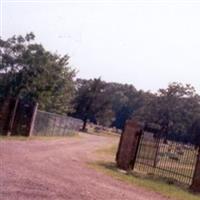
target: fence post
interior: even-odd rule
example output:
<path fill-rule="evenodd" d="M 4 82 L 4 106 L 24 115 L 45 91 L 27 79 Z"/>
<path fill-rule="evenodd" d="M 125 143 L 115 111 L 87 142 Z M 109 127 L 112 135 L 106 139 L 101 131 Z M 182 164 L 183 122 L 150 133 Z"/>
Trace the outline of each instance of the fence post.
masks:
<path fill-rule="evenodd" d="M 33 109 L 32 117 L 30 125 L 30 128 L 28 136 L 32 136 L 35 123 L 35 121 L 37 113 L 38 107 L 38 103 L 36 103 L 34 108 Z"/>
<path fill-rule="evenodd" d="M 9 129 L 7 133 L 7 136 L 10 136 L 12 133 L 14 122 L 15 118 L 17 113 L 16 114 L 19 103 L 19 98 L 17 98 L 15 102 L 15 103 L 13 111 L 10 122 L 9 127 Z"/>
<path fill-rule="evenodd" d="M 194 175 L 193 180 L 191 187 L 191 190 L 195 192 L 199 192 L 200 194 L 200 146 L 199 149 L 198 153 L 196 166 Z"/>
<path fill-rule="evenodd" d="M 119 168 L 124 170 L 128 170 L 131 168 L 133 168 L 135 162 L 137 151 L 138 146 L 140 139 L 140 135 L 141 137 L 142 130 L 139 124 L 135 121 L 127 120 L 124 131 L 123 132 L 121 135 L 120 142 L 118 147 L 118 151 L 116 156 L 117 166 Z"/>

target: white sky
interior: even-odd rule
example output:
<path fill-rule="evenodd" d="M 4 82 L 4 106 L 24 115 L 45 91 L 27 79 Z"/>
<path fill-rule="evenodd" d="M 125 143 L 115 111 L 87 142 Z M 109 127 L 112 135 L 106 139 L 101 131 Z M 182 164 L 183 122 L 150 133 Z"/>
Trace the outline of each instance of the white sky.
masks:
<path fill-rule="evenodd" d="M 79 71 L 78 77 L 85 78 L 92 78 L 101 76 L 103 80 L 110 81 L 133 84 L 136 88 L 155 91 L 159 88 L 166 87 L 169 82 L 175 81 L 185 83 L 191 83 L 197 90 L 200 94 L 200 0 L 172 0 L 142 1 L 132 0 L 99 1 L 95 0 L 87 1 L 72 1 L 26 0 L 22 1 L 12 0 L 1 0 L 1 36 L 5 39 L 15 34 L 24 34 L 31 31 L 35 33 L 37 41 L 42 43 L 46 48 L 52 51 L 56 51 L 61 54 L 69 54 L 71 57 L 71 65 Z"/>

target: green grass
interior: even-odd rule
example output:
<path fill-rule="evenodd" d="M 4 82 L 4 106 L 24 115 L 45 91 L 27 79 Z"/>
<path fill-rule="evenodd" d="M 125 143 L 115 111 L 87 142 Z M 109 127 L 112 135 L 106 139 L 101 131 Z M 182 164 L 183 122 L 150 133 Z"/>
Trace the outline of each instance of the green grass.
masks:
<path fill-rule="evenodd" d="M 118 170 L 114 161 L 114 158 L 116 153 L 116 149 L 117 149 L 116 145 L 112 145 L 112 146 L 102 149 L 97 150 L 96 153 L 98 157 L 98 154 L 105 157 L 106 158 L 102 160 L 102 159 L 95 162 L 89 163 L 89 166 L 108 175 L 109 175 L 118 180 L 137 186 L 142 187 L 148 190 L 153 191 L 162 195 L 169 198 L 179 200 L 199 200 L 200 196 L 192 193 L 188 190 L 171 184 L 171 182 L 167 183 L 166 179 L 162 179 L 158 177 L 151 177 L 142 175 L 131 171 L 132 172 L 127 172 L 123 173 L 119 170 Z M 113 157 L 107 161 L 106 157 Z"/>
<path fill-rule="evenodd" d="M 109 146 L 106 148 L 96 150 L 96 153 L 104 155 L 104 154 L 112 156 L 116 156 L 115 155 L 117 151 L 117 147 L 118 149 L 117 145 L 111 145 L 113 146 Z"/>

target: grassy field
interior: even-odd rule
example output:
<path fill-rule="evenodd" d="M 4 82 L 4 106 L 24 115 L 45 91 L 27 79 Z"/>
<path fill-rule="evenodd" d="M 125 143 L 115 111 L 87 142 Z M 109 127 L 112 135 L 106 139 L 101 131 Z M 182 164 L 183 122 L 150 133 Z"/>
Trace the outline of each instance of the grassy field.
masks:
<path fill-rule="evenodd" d="M 115 161 L 115 156 L 117 148 L 117 144 L 103 149 L 98 150 L 94 153 L 98 154 L 99 160 L 95 162 L 89 163 L 89 166 L 96 169 L 97 170 L 107 174 L 118 180 L 137 186 L 147 188 L 145 189 L 150 190 L 158 193 L 172 199 L 181 200 L 199 200 L 200 196 L 192 193 L 188 190 L 177 186 L 172 184 L 171 182 L 168 182 L 164 179 L 159 178 L 154 176 L 155 177 L 144 176 L 131 171 L 132 172 L 123 172 L 117 169 L 116 166 L 114 159 Z"/>

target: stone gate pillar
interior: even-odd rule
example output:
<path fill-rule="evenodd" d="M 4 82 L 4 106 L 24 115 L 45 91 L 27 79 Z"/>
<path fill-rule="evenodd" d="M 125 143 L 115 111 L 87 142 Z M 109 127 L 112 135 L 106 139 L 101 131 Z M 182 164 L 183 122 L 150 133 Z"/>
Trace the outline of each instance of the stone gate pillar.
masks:
<path fill-rule="evenodd" d="M 118 147 L 118 151 L 116 156 L 117 166 L 119 168 L 124 170 L 133 169 L 134 164 L 136 157 L 136 155 L 140 138 L 142 131 L 142 129 L 140 125 L 135 121 L 127 120 L 124 131 L 123 132 L 121 135 L 120 142 Z"/>
<path fill-rule="evenodd" d="M 200 147 L 199 150 L 198 154 L 196 167 L 194 175 L 193 180 L 191 187 L 192 191 L 200 193 Z"/>

